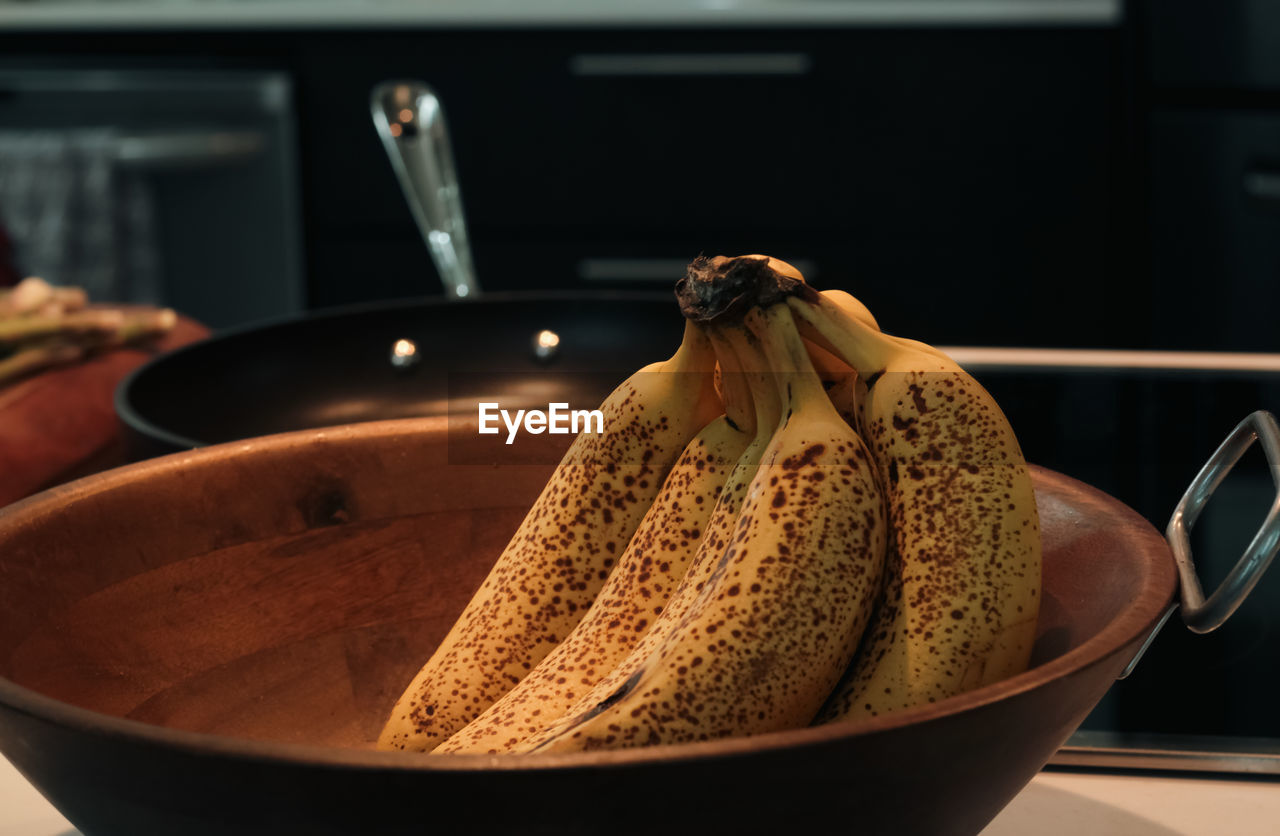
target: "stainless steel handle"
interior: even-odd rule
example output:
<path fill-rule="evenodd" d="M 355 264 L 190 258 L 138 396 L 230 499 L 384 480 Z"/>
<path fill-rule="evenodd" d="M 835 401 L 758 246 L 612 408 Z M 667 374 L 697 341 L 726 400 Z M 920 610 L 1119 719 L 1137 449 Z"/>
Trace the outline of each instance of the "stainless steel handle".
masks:
<path fill-rule="evenodd" d="M 1240 422 L 1213 454 L 1193 480 L 1175 509 L 1166 530 L 1180 578 L 1180 603 L 1170 607 L 1121 675 L 1121 680 L 1130 674 L 1156 635 L 1175 609 L 1180 609 L 1183 622 L 1193 632 L 1206 633 L 1217 629 L 1233 614 L 1248 596 L 1280 549 L 1280 428 L 1271 412 L 1256 411 Z M 1189 543 L 1189 532 L 1213 493 L 1255 440 L 1260 441 L 1272 474 L 1276 495 L 1261 526 L 1227 577 L 1206 600 L 1196 571 Z"/>
<path fill-rule="evenodd" d="M 1166 531 L 1180 575 L 1182 619 L 1188 628 L 1198 633 L 1208 633 L 1223 624 L 1247 597 L 1280 548 L 1280 429 L 1270 412 L 1258 411 L 1244 419 L 1219 447 L 1197 475 L 1174 511 Z M 1263 523 L 1239 560 L 1219 587 L 1206 599 L 1196 573 L 1189 544 L 1188 533 L 1215 490 L 1255 440 L 1260 441 L 1270 467 L 1277 494 Z"/>
<path fill-rule="evenodd" d="M 457 177 L 443 113 L 437 96 L 424 82 L 403 80 L 382 82 L 371 93 L 371 108 L 374 123 L 420 231 L 441 277 L 447 297 L 455 299 L 476 297 L 480 291 L 472 260 Z"/>
<path fill-rule="evenodd" d="M 806 53 L 691 53 L 579 54 L 571 57 L 569 65 L 572 75 L 589 77 L 708 76 L 799 76 L 807 74 L 812 66 L 812 60 Z"/>

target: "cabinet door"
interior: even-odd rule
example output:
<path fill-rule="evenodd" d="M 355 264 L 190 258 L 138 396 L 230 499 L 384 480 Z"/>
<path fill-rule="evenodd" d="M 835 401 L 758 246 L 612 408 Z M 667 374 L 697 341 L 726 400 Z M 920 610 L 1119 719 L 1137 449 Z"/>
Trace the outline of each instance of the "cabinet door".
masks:
<path fill-rule="evenodd" d="M 314 64 L 299 79 L 308 146 L 314 302 L 356 301 L 354 294 L 403 295 L 435 291 L 434 274 L 368 119 L 367 98 L 372 85 L 386 78 L 419 77 L 435 87 L 447 112 L 482 288 L 671 286 L 682 264 L 699 254 L 765 252 L 807 264 L 814 283 L 854 291 L 894 330 L 949 343 L 1079 345 L 1105 339 L 1132 346 L 1134 317 L 1145 315 L 1145 297 L 1134 284 L 1114 281 L 1115 151 L 1119 129 L 1114 32 L 1099 29 L 836 29 L 749 31 L 418 33 L 314 46 Z M 349 280 L 360 265 L 374 265 L 368 282 Z"/>
<path fill-rule="evenodd" d="M 529 33 L 424 33 L 416 37 L 358 40 L 341 61 L 318 54 L 301 83 L 316 146 L 311 161 L 319 221 L 338 224 L 402 223 L 407 216 L 369 121 L 367 98 L 372 85 L 387 78 L 417 77 L 437 90 L 450 125 L 468 215 L 474 225 L 524 233 L 551 230 L 627 230 L 640 237 L 676 227 L 794 229 L 831 224 L 831 208 L 812 199 L 835 191 L 832 153 L 841 147 L 837 113 L 821 93 L 825 69 L 801 36 L 670 33 L 660 36 Z"/>
<path fill-rule="evenodd" d="M 1280 52 L 1275 39 L 1280 28 L 1280 5 L 1272 0 L 1216 0 L 1209 4 L 1201 0 L 1139 0 L 1134 4 L 1144 25 L 1151 78 L 1158 86 L 1242 91 L 1264 89 L 1280 89 Z"/>
<path fill-rule="evenodd" d="M 1280 111 L 1167 111 L 1153 116 L 1152 240 L 1154 340 L 1159 347 L 1215 350 L 1280 351 L 1280 333 L 1276 329 L 1276 314 L 1280 309 Z"/>

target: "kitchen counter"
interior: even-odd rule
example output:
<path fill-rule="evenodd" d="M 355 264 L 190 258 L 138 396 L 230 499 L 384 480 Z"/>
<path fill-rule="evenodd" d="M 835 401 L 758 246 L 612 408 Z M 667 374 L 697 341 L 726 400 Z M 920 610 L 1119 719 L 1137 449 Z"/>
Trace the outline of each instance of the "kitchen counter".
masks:
<path fill-rule="evenodd" d="M 582 0 L 381 0 L 358 2 L 351 0 L 270 0 L 248 3 L 238 0 L 120 0 L 110 3 L 61 0 L 16 3 L 0 1 L 0 30 L 8 29 L 317 28 L 372 28 L 396 26 L 588 26 L 599 27 L 646 25 L 674 26 L 881 25 L 946 24 L 979 25 L 1099 25 L 1119 22 L 1120 0 L 817 0 L 654 0 L 646 3 Z"/>
<path fill-rule="evenodd" d="M 1064 772 L 1043 772 L 983 831 L 982 836 L 1077 836 L 1083 834 L 1138 836 L 1219 836 L 1228 820 L 1233 836 L 1272 836 L 1280 817 L 1280 782 L 1272 780 L 1239 780 L 1179 777 L 1161 777 Z M 79 836 L 77 832 L 4 759 L 0 757 L 0 836 Z"/>

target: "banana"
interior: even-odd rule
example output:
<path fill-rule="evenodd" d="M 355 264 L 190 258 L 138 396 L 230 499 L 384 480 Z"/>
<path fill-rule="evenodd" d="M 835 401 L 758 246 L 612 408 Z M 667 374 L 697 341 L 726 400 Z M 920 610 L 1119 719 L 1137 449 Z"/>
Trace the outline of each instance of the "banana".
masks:
<path fill-rule="evenodd" d="M 850 662 L 878 591 L 886 542 L 885 510 L 869 452 L 855 431 L 836 413 L 811 365 L 786 304 L 774 304 L 765 310 L 749 309 L 744 317 L 774 370 L 782 416 L 753 479 L 727 545 L 720 550 L 712 572 L 688 608 L 679 614 L 665 609 L 658 622 L 670 625 L 660 646 L 646 653 L 625 680 L 556 734 L 541 739 L 534 751 L 570 751 L 704 740 L 808 725 Z M 749 364 L 744 338 L 738 342 L 740 360 Z"/>
<path fill-rule="evenodd" d="M 881 331 L 879 324 L 867 306 L 854 296 L 845 291 L 836 289 L 821 290 L 821 295 L 835 303 L 848 315 L 862 322 L 874 331 Z M 790 274 L 780 271 L 784 275 Z"/>
<path fill-rule="evenodd" d="M 738 342 L 722 336 L 716 350 L 722 355 L 735 358 L 724 365 L 738 370 L 739 380 L 749 386 L 754 413 L 755 436 L 731 470 L 686 573 L 649 629 L 626 657 L 602 678 L 559 718 L 538 732 L 510 748 L 514 752 L 531 751 L 575 726 L 579 717 L 622 687 L 666 640 L 672 629 L 693 604 L 716 568 L 720 556 L 729 544 L 745 498 L 781 417 L 780 402 L 766 374 L 741 372 L 741 358 L 732 345 L 724 349 L 722 344 Z"/>
<path fill-rule="evenodd" d="M 713 421 L 690 442 L 668 476 L 660 492 L 588 612 L 568 636 L 513 689 L 433 751 L 440 754 L 506 752 L 565 714 L 581 696 L 625 658 L 663 609 L 691 563 L 733 466 L 755 435 L 755 421 L 746 387 L 731 351 L 725 346 L 716 348 L 725 392 L 725 414 Z"/>
<path fill-rule="evenodd" d="M 891 536 L 884 594 L 857 660 L 818 718 L 818 722 L 856 719 L 936 701 L 1019 673 L 1028 663 L 1038 613 L 1041 558 L 1038 518 L 1029 472 L 1016 439 L 999 406 L 980 385 L 941 352 L 873 331 L 827 296 L 800 288 L 788 301 L 805 335 L 853 366 L 869 387 L 862 414 L 866 437 L 878 465 L 889 508 Z"/>
<path fill-rule="evenodd" d="M 398 699 L 378 740 L 378 748 L 430 751 L 477 716 L 521 680 L 581 620 L 657 494 L 670 468 L 692 437 L 722 412 L 713 385 L 715 354 L 705 330 L 689 322 L 680 348 L 669 360 L 644 367 L 621 384 L 603 403 L 604 433 L 579 434 L 490 573 L 445 638 Z"/>
<path fill-rule="evenodd" d="M 833 302 L 842 309 L 845 314 L 866 324 L 873 330 L 877 331 L 881 330 L 876 320 L 864 303 L 846 291 L 835 289 L 829 289 L 820 292 L 822 296 Z M 949 355 L 934 346 L 918 340 L 885 334 L 884 336 L 902 346 L 949 359 Z"/>

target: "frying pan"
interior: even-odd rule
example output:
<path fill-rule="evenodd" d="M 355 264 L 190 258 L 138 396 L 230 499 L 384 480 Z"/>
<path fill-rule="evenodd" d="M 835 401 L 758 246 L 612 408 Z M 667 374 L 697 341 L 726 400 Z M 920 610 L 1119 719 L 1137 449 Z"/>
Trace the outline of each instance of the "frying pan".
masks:
<path fill-rule="evenodd" d="M 474 301 L 426 300 L 350 308 L 231 331 L 162 356 L 135 371 L 116 391 L 116 410 L 124 425 L 128 454 L 134 460 L 173 451 L 280 432 L 392 418 L 455 414 L 475 408 L 477 399 L 497 399 L 507 410 L 565 402 L 573 408 L 595 408 L 620 381 L 640 366 L 666 358 L 679 343 L 684 323 L 672 296 L 615 292 L 587 297 L 570 293 L 496 294 Z M 402 351 L 411 342 L 419 362 L 406 361 Z"/>
<path fill-rule="evenodd" d="M 642 365 L 667 358 L 679 343 L 684 324 L 671 293 L 573 292 L 482 295 L 472 265 L 461 198 L 440 101 L 422 82 L 392 81 L 377 85 L 370 98 L 373 120 L 444 286 L 444 296 L 345 308 L 241 328 L 156 359 L 124 380 L 116 392 L 116 411 L 123 424 L 127 454 L 134 460 L 182 449 L 287 431 L 394 418 L 454 414 L 484 396 L 511 410 L 562 402 L 573 408 L 595 408 L 615 386 Z"/>

